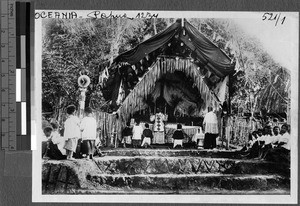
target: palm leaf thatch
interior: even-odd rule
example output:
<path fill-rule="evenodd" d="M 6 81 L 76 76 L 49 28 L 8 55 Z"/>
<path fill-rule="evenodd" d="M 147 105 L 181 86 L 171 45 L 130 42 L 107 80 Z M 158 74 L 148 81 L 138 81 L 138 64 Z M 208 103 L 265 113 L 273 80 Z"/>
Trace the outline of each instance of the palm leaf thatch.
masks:
<path fill-rule="evenodd" d="M 156 62 L 136 85 L 132 91 L 128 94 L 118 111 L 120 115 L 124 120 L 128 120 L 129 117 L 136 112 L 148 106 L 145 100 L 149 97 L 150 93 L 154 99 L 158 97 L 158 90 L 157 81 L 162 78 L 162 76 L 168 73 L 173 73 L 176 71 L 180 71 L 184 73 L 187 77 L 191 77 L 201 95 L 203 102 L 202 107 L 199 109 L 202 111 L 206 110 L 208 105 L 216 107 L 219 103 L 208 87 L 203 80 L 198 68 L 195 64 L 188 59 L 158 58 L 157 62 Z M 196 108 L 198 107 L 187 98 L 185 98 L 188 91 L 181 92 L 175 99 L 182 95 L 180 98 L 183 100 L 181 104 L 177 104 L 179 110 L 191 111 L 190 107 Z M 172 104 L 171 97 L 167 95 L 165 96 L 169 99 L 168 103 Z M 176 87 L 171 89 L 178 91 Z M 180 87 L 178 84 L 177 87 Z"/>

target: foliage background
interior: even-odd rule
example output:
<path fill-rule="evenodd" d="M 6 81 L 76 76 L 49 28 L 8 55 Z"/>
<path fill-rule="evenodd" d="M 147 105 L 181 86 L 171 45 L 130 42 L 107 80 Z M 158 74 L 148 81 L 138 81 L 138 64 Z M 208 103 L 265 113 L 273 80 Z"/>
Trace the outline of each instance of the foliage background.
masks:
<path fill-rule="evenodd" d="M 54 118 L 59 119 L 63 112 L 63 108 L 69 104 L 78 104 L 78 99 L 79 95 L 77 83 L 79 72 L 84 70 L 88 72 L 92 80 L 87 93 L 86 104 L 96 110 L 105 110 L 108 104 L 104 99 L 101 90 L 101 84 L 99 84 L 99 76 L 111 61 L 119 54 L 128 50 L 166 28 L 173 23 L 176 19 L 109 19 L 105 20 L 95 19 L 80 19 L 72 20 L 50 19 L 43 20 L 42 87 L 42 107 L 43 113 L 49 113 L 53 114 Z M 233 80 L 231 91 L 233 95 L 232 104 L 233 113 L 238 115 L 251 111 L 263 113 L 286 113 L 290 99 L 290 72 L 274 61 L 271 57 L 262 47 L 260 42 L 253 37 L 245 33 L 230 19 L 189 19 L 187 20 L 232 58 L 236 58 L 237 65 Z M 253 95 L 253 99 L 249 98 Z"/>

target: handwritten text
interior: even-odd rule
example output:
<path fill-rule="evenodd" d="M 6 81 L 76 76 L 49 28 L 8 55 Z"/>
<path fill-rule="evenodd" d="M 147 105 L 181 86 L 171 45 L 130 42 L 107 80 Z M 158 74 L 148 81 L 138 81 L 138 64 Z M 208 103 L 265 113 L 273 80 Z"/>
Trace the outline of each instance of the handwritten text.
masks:
<path fill-rule="evenodd" d="M 130 15 L 126 14 L 128 13 L 124 13 L 109 11 L 104 12 L 102 11 L 93 11 L 83 16 L 81 16 L 77 13 L 74 11 L 69 11 L 65 12 L 59 11 L 40 11 L 35 13 L 35 19 L 44 19 L 48 18 L 63 19 L 72 19 L 83 18 L 104 19 L 147 19 L 158 18 L 158 13 L 142 12 L 138 12 L 135 14 L 130 13 Z"/>
<path fill-rule="evenodd" d="M 281 25 L 285 22 L 286 18 L 286 16 L 283 16 L 282 18 L 281 13 L 274 13 L 276 14 L 269 12 L 267 12 L 263 14 L 262 19 L 264 21 L 273 21 L 275 22 L 275 26 L 277 26 L 278 22 L 282 24 Z"/>

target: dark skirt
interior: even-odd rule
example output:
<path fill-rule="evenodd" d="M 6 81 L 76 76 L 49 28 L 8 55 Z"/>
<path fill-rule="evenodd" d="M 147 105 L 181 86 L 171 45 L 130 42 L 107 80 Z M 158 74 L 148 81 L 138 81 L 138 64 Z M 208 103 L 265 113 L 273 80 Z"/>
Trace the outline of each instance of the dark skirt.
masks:
<path fill-rule="evenodd" d="M 211 149 L 216 148 L 216 139 L 218 135 L 218 134 L 205 133 L 204 140 L 204 146 L 203 144 L 204 149 Z"/>
<path fill-rule="evenodd" d="M 84 140 L 82 141 L 81 150 L 82 154 L 94 154 L 95 146 L 95 140 Z"/>
<path fill-rule="evenodd" d="M 61 152 L 58 148 L 57 144 L 53 144 L 52 142 L 49 143 L 49 147 L 48 156 L 52 159 L 59 160 L 66 159 L 66 157 L 64 154 L 63 156 Z"/>

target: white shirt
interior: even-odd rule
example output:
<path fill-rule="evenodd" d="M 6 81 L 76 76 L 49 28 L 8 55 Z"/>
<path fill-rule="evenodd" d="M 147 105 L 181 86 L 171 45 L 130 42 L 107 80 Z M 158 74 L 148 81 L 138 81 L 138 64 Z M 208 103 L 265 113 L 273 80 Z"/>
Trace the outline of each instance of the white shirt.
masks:
<path fill-rule="evenodd" d="M 274 136 L 269 135 L 265 135 L 264 137 L 265 145 L 270 144 L 272 144 L 274 141 Z"/>
<path fill-rule="evenodd" d="M 280 136 L 279 141 L 279 143 L 285 143 L 280 147 L 286 148 L 284 149 L 290 150 L 290 134 L 288 134 L 287 132 L 285 133 L 284 134 Z"/>
<path fill-rule="evenodd" d="M 135 140 L 141 140 L 142 135 L 143 131 L 143 127 L 140 125 L 136 125 L 134 126 L 132 131 L 133 135 L 132 139 Z"/>
<path fill-rule="evenodd" d="M 276 144 L 274 143 L 279 142 L 280 137 L 279 133 L 277 136 L 273 135 L 272 137 L 273 139 L 272 144 Z"/>
<path fill-rule="evenodd" d="M 218 120 L 216 114 L 212 111 L 211 111 L 207 113 L 204 118 L 203 124 L 205 124 L 205 133 L 209 133 L 214 134 L 220 133 L 218 131 Z"/>
<path fill-rule="evenodd" d="M 265 141 L 265 135 L 261 135 L 263 136 L 258 136 L 257 141 Z"/>
<path fill-rule="evenodd" d="M 62 155 L 66 155 L 66 149 L 64 149 L 65 143 L 67 139 L 68 138 L 61 137 L 59 133 L 57 131 L 53 131 L 51 134 L 51 136 L 50 136 L 53 143 L 54 144 L 56 144 L 58 148 L 62 154 Z"/>
<path fill-rule="evenodd" d="M 80 127 L 82 131 L 82 140 L 95 140 L 97 136 L 97 123 L 95 118 L 90 116 L 87 116 L 82 119 Z"/>
<path fill-rule="evenodd" d="M 80 130 L 80 122 L 79 118 L 73 115 L 70 115 L 68 119 L 65 122 L 64 129 L 65 127 L 64 133 L 64 137 L 68 139 L 76 138 L 80 138 L 81 133 Z"/>

